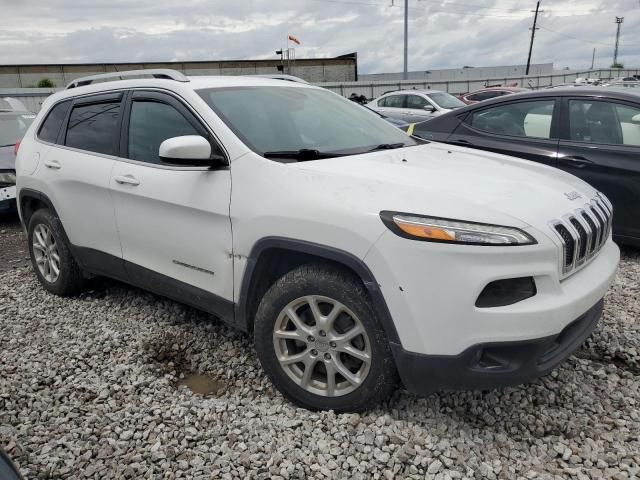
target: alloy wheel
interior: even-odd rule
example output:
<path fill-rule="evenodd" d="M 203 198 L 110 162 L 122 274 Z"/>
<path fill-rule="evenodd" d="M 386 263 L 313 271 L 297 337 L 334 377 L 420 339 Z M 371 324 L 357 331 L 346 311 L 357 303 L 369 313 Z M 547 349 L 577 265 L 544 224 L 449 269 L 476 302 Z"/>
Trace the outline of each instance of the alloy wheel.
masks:
<path fill-rule="evenodd" d="M 352 392 L 358 388 L 366 378 L 370 369 L 372 358 L 371 345 L 364 326 L 355 314 L 342 303 L 325 296 L 309 295 L 297 299 L 291 302 L 281 311 L 274 325 L 273 340 L 276 355 L 281 367 L 296 384 L 310 393 L 330 397 L 338 397 Z"/>

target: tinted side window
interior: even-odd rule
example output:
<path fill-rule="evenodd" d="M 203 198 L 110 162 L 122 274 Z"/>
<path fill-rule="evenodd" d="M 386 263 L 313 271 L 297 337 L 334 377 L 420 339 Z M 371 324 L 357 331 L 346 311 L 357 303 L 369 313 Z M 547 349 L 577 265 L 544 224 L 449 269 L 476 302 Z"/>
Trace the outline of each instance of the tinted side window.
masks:
<path fill-rule="evenodd" d="M 426 105 L 430 105 L 428 101 L 422 97 L 415 95 L 407 95 L 406 100 L 406 108 L 423 110 Z"/>
<path fill-rule="evenodd" d="M 159 152 L 160 145 L 164 140 L 174 137 L 188 135 L 201 135 L 183 115 L 170 105 L 152 101 L 135 101 L 132 103 L 129 127 L 128 150 L 130 159 L 152 163 L 160 163 Z"/>
<path fill-rule="evenodd" d="M 542 138 L 550 138 L 551 124 L 555 104 L 555 100 L 545 100 L 543 101 L 533 101 L 514 103 L 492 107 L 475 112 L 471 115 L 470 122 L 473 127 L 491 133 L 507 135 Z"/>
<path fill-rule="evenodd" d="M 569 106 L 570 140 L 601 144 L 624 145 L 640 145 L 640 108 L 609 102 L 597 101 L 570 100 Z"/>
<path fill-rule="evenodd" d="M 54 106 L 49 112 L 38 133 L 38 137 L 44 141 L 56 143 L 56 141 L 62 125 L 66 117 L 70 103 L 70 101 L 65 101 Z"/>
<path fill-rule="evenodd" d="M 119 139 L 118 124 L 121 107 L 120 101 L 116 102 L 78 105 L 72 109 L 67 129 L 65 145 L 83 150 L 110 155 L 117 155 Z"/>

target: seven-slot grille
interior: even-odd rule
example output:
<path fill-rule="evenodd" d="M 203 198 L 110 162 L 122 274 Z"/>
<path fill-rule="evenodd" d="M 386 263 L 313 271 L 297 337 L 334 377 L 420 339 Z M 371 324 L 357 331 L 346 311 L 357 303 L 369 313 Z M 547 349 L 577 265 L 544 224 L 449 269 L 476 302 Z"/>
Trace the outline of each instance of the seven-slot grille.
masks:
<path fill-rule="evenodd" d="M 552 221 L 552 227 L 561 240 L 563 248 L 562 267 L 562 275 L 568 275 L 585 264 L 597 254 L 608 238 L 611 230 L 613 212 L 611 203 L 605 196 L 598 193 L 597 197 L 573 213 L 565 216 L 560 220 Z"/>

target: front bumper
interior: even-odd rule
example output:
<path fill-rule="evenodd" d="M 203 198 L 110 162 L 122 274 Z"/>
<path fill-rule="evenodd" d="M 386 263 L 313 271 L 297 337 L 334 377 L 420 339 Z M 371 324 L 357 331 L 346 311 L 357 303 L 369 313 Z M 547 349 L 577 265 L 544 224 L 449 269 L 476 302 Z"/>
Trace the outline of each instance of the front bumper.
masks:
<path fill-rule="evenodd" d="M 619 259 L 619 248 L 609 239 L 597 255 L 583 268 L 566 279 L 559 278 L 561 249 L 547 237 L 535 235 L 539 244 L 519 247 L 492 247 L 453 245 L 412 241 L 388 232 L 383 234 L 364 258 L 379 284 L 402 347 L 409 352 L 428 355 L 457 356 L 473 346 L 487 343 L 524 341 L 556 335 L 604 297 L 615 276 Z M 492 281 L 528 277 L 534 279 L 537 292 L 534 296 L 512 304 L 481 308 L 476 303 L 483 289 Z"/>
<path fill-rule="evenodd" d="M 426 355 L 409 352 L 396 345 L 392 346 L 398 370 L 402 381 L 407 390 L 419 395 L 425 395 L 441 389 L 479 389 L 484 390 L 525 383 L 548 373 L 574 352 L 591 334 L 602 314 L 604 301 L 600 300 L 584 314 L 568 325 L 558 334 L 536 339 L 524 341 L 484 343 L 470 347 L 460 354 L 454 356 Z"/>

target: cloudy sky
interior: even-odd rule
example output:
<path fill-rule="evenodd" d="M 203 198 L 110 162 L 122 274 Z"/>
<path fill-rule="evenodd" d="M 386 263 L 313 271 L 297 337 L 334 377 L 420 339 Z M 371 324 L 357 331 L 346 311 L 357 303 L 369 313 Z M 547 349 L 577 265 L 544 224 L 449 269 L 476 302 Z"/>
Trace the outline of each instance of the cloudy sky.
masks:
<path fill-rule="evenodd" d="M 107 62 L 274 58 L 274 51 L 285 43 L 287 34 L 296 35 L 302 42 L 296 53 L 296 57 L 334 56 L 355 51 L 359 53 L 359 68 L 362 73 L 400 71 L 402 67 L 403 23 L 403 0 L 172 0 L 0 0 L 0 64 Z M 410 10 L 410 70 L 458 67 L 465 65 L 481 66 L 525 63 L 535 1 L 481 0 L 409 0 Z M 624 16 L 619 59 L 629 67 L 640 65 L 640 0 L 543 0 L 533 57 L 533 63 L 554 62 L 556 67 L 584 68 L 590 66 L 592 51 L 596 48 L 596 66 L 608 67 L 612 61 L 616 16 Z"/>

